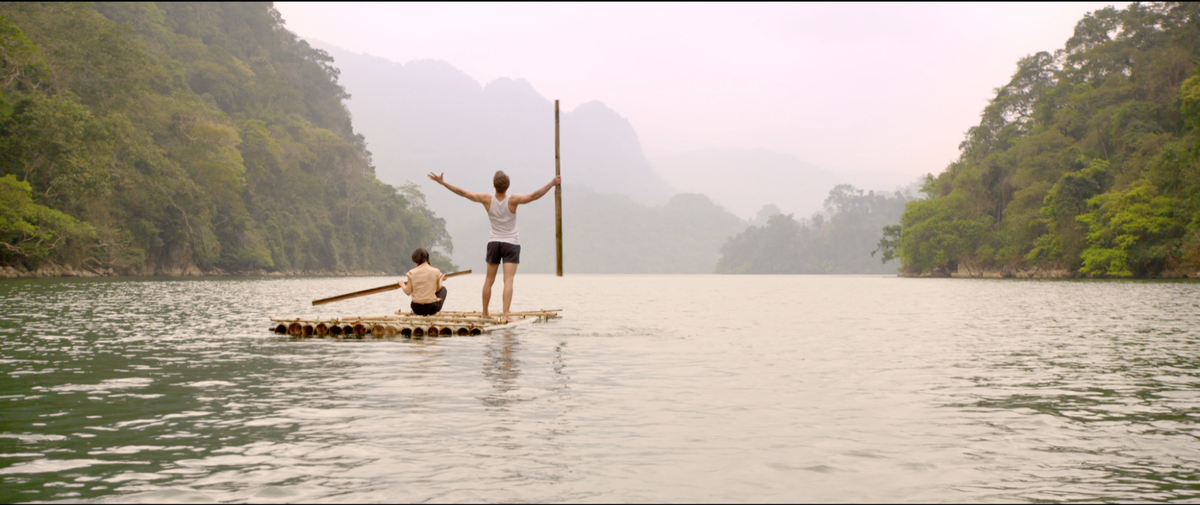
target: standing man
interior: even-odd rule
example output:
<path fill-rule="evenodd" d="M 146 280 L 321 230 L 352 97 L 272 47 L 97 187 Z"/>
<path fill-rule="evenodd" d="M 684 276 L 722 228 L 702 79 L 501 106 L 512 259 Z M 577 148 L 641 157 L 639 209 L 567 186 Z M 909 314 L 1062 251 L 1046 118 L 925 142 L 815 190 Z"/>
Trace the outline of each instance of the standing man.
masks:
<path fill-rule="evenodd" d="M 512 321 L 509 315 L 513 289 L 513 283 L 519 262 L 520 248 L 516 223 L 517 206 L 538 200 L 552 188 L 561 183 L 561 176 L 556 176 L 550 183 L 530 194 L 507 196 L 510 183 L 509 177 L 502 171 L 496 171 L 493 180 L 495 194 L 467 191 L 444 181 L 443 174 L 428 173 L 429 178 L 442 185 L 457 195 L 483 204 L 488 213 L 491 226 L 491 233 L 487 247 L 487 272 L 482 294 L 483 308 L 483 317 L 489 317 L 489 307 L 491 292 L 499 267 L 503 263 L 504 277 L 503 306 L 502 316 L 507 323 Z"/>

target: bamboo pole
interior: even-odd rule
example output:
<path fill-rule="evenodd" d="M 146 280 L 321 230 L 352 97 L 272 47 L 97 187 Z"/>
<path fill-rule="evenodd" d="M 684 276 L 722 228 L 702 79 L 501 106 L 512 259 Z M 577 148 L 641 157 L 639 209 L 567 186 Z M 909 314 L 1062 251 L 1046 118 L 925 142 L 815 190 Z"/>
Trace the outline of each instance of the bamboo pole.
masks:
<path fill-rule="evenodd" d="M 563 274 L 563 251 L 562 228 L 562 196 L 561 183 L 555 187 L 556 240 L 557 276 L 561 277 Z M 561 175 L 559 120 L 559 101 L 555 99 L 555 163 L 556 177 Z"/>
<path fill-rule="evenodd" d="M 313 306 L 365 296 L 400 289 L 400 284 L 396 283 L 365 290 L 358 291 L 332 297 L 312 301 Z M 465 270 L 444 275 L 447 279 L 452 277 L 471 273 L 471 270 Z"/>

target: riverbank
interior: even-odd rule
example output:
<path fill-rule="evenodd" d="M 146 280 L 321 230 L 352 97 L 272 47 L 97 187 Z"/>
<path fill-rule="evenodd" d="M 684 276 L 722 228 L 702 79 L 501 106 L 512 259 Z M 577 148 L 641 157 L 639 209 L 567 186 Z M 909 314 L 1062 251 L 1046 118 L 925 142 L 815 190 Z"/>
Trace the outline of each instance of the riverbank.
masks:
<path fill-rule="evenodd" d="M 229 272 L 219 268 L 205 270 L 193 265 L 162 267 L 149 266 L 119 271 L 112 268 L 99 268 L 77 267 L 69 265 L 46 264 L 32 270 L 7 266 L 0 266 L 0 278 L 103 277 L 132 276 L 188 277 L 213 276 L 260 276 L 283 277 L 320 276 L 360 276 L 397 275 L 383 271 L 357 270 L 338 271 L 320 270 L 289 270 L 277 271 L 255 270 Z"/>
<path fill-rule="evenodd" d="M 957 269 L 952 271 L 945 269 L 922 273 L 910 273 L 900 272 L 899 277 L 922 278 L 1012 278 L 1055 279 L 1085 278 L 1090 276 L 1079 272 L 1063 269 L 1036 268 L 1026 269 L 1005 269 L 975 268 L 959 265 Z M 1200 279 L 1200 271 L 1171 270 L 1163 272 L 1160 276 L 1147 278 L 1154 279 Z"/>

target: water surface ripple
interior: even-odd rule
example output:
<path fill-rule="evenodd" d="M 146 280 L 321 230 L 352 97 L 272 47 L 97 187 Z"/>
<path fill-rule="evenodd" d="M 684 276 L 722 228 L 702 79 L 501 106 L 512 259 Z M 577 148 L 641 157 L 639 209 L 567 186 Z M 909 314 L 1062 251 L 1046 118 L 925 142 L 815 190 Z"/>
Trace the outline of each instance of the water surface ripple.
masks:
<path fill-rule="evenodd" d="M 515 309 L 562 308 L 562 320 L 477 337 L 344 341 L 274 337 L 266 332 L 270 315 L 370 315 L 391 312 L 403 303 L 394 293 L 311 308 L 309 300 L 384 284 L 388 278 L 4 280 L 0 288 L 0 502 L 32 501 L 181 502 L 572 502 L 693 501 L 720 502 L 1197 501 L 1200 497 L 1200 373 L 1200 283 L 917 279 L 869 276 L 554 276 L 519 275 Z M 475 310 L 482 279 L 478 276 L 450 280 L 447 310 Z"/>

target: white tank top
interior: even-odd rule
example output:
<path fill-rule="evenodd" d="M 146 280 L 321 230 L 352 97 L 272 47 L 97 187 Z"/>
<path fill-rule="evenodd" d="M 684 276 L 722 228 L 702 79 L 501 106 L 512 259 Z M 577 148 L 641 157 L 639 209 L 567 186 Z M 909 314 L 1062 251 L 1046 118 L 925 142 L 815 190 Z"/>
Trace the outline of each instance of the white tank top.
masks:
<path fill-rule="evenodd" d="M 488 211 L 489 218 L 491 226 L 491 234 L 489 238 L 489 242 L 501 242 L 519 245 L 518 232 L 516 225 L 516 215 L 509 210 L 508 199 L 507 195 L 504 200 L 499 200 L 493 195 L 491 207 Z"/>

